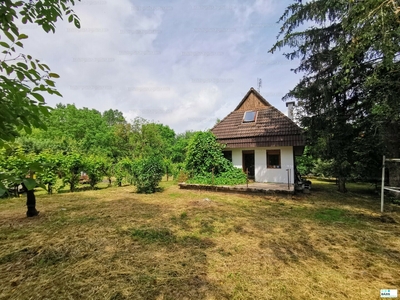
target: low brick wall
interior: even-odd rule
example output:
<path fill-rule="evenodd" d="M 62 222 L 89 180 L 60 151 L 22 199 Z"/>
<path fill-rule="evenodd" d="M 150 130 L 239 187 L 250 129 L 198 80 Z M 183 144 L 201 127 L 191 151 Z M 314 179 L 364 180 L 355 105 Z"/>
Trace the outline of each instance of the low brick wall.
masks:
<path fill-rule="evenodd" d="M 292 190 L 268 189 L 257 188 L 249 187 L 224 186 L 210 185 L 196 184 L 192 184 L 180 183 L 178 184 L 180 189 L 197 190 L 201 190 L 218 192 L 233 193 L 259 194 L 268 194 L 272 195 L 277 194 L 292 194 L 295 192 Z"/>

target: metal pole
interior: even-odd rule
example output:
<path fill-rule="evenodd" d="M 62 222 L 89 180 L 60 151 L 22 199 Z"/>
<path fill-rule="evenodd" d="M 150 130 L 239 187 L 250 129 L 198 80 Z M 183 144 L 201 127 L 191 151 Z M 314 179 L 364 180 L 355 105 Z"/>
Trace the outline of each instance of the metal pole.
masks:
<path fill-rule="evenodd" d="M 290 189 L 290 185 L 289 180 L 290 182 L 289 175 L 289 169 L 286 169 L 288 178 L 288 191 Z"/>
<path fill-rule="evenodd" d="M 385 212 L 384 211 L 384 192 L 385 176 L 385 155 L 383 156 L 382 171 L 382 175 L 381 192 L 381 213 Z"/>
<path fill-rule="evenodd" d="M 249 172 L 247 167 L 246 169 L 246 179 L 247 189 L 248 187 L 248 180 L 249 182 L 248 178 L 248 174 Z"/>

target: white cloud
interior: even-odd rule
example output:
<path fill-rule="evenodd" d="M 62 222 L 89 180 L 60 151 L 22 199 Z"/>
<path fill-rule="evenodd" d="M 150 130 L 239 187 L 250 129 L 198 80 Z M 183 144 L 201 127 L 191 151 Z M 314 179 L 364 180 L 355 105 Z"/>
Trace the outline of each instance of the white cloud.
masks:
<path fill-rule="evenodd" d="M 267 52 L 274 42 L 279 29 L 275 22 L 290 1 L 264 0 L 254 0 L 218 3 L 194 1 L 189 4 L 182 0 L 168 2 L 154 1 L 150 2 L 122 0 L 85 0 L 77 3 L 74 9 L 81 21 L 82 28 L 78 30 L 64 20 L 57 23 L 57 34 L 47 34 L 32 25 L 22 26 L 30 37 L 25 43 L 26 52 L 45 62 L 62 77 L 56 83 L 64 98 L 46 97 L 51 105 L 61 102 L 74 103 L 79 107 L 89 107 L 103 111 L 110 108 L 121 110 L 128 120 L 138 116 L 164 123 L 177 131 L 206 129 L 213 126 L 217 118 L 224 118 L 239 102 L 251 86 L 256 86 L 257 77 L 263 78 L 262 93 L 270 103 L 283 110 L 286 106 L 279 100 L 299 78 L 290 72 L 290 66 L 279 53 L 272 55 Z"/>

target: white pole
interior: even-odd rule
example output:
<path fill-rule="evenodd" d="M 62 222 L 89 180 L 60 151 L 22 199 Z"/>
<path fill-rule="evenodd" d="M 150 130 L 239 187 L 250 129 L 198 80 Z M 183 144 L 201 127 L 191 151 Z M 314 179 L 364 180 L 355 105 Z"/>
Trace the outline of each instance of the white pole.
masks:
<path fill-rule="evenodd" d="M 382 172 L 382 176 L 381 191 L 381 213 L 383 213 L 384 209 L 384 191 L 385 175 L 385 156 L 383 156 Z"/>

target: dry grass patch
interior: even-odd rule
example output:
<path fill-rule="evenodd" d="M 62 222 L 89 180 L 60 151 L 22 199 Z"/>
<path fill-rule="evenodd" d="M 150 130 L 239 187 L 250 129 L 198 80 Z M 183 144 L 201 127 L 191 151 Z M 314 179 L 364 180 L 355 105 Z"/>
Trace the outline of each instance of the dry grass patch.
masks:
<path fill-rule="evenodd" d="M 389 215 L 396 223 L 383 223 L 379 212 L 379 196 L 367 192 L 365 186 L 356 186 L 346 195 L 336 193 L 334 185 L 327 183 L 315 184 L 311 195 L 273 197 L 237 195 L 183 190 L 167 182 L 162 192 L 151 195 L 134 194 L 132 187 L 112 188 L 68 194 L 38 196 L 39 217 L 28 219 L 24 217 L 24 199 L 0 200 L 0 299 L 245 299 L 379 299 L 379 288 L 400 288 L 400 252 L 399 207 L 386 207 L 392 211 Z"/>

